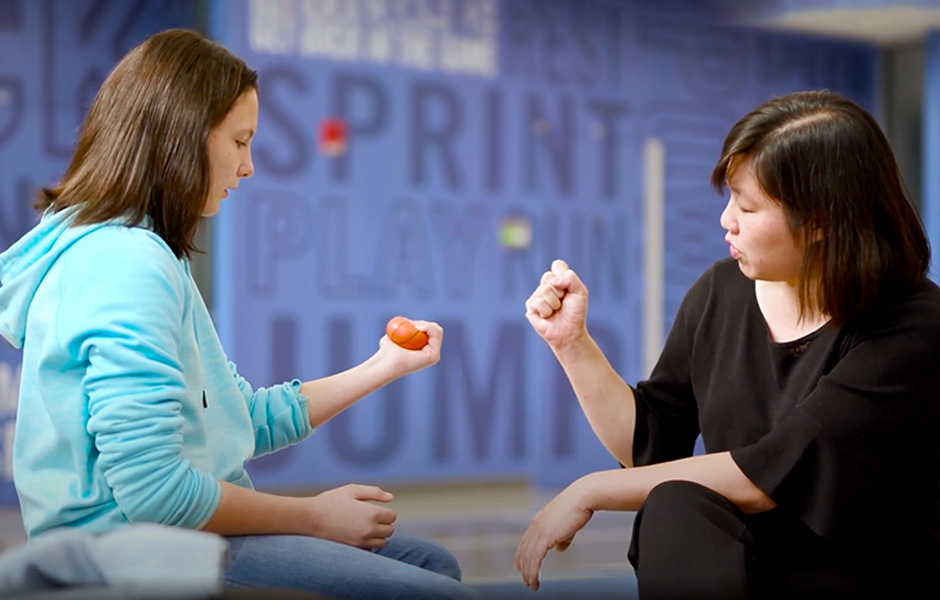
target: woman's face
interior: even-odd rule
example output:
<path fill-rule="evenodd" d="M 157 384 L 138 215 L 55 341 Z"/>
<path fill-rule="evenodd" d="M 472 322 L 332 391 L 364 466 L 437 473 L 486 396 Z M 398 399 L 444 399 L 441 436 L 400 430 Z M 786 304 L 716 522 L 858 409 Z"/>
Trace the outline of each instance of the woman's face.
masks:
<path fill-rule="evenodd" d="M 725 240 L 730 246 L 731 256 L 736 259 L 742 272 L 751 280 L 797 282 L 804 246 L 801 236 L 793 236 L 783 207 L 763 192 L 755 176 L 752 161 L 743 158 L 741 163 L 734 166 L 728 181 L 731 197 L 721 216 L 720 223 L 727 232 Z"/>
<path fill-rule="evenodd" d="M 252 175 L 254 170 L 251 158 L 250 145 L 257 127 L 258 113 L 258 98 L 256 90 L 248 89 L 234 104 L 221 123 L 210 132 L 208 146 L 210 169 L 210 188 L 202 216 L 214 216 L 219 210 L 222 199 L 228 196 L 228 190 L 237 188 L 241 179 Z"/>

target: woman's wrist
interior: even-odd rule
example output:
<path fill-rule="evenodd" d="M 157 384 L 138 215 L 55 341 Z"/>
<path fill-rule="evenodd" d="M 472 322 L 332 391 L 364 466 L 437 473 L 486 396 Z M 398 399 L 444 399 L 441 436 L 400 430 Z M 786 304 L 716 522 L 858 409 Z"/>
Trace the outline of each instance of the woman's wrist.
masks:
<path fill-rule="evenodd" d="M 600 511 L 602 487 L 598 481 L 597 473 L 590 473 L 581 477 L 570 485 L 569 489 L 574 495 L 575 502 L 577 506 L 583 509 L 591 511 Z"/>
<path fill-rule="evenodd" d="M 568 366 L 573 365 L 592 353 L 596 347 L 596 345 L 585 327 L 580 332 L 568 340 L 552 348 L 556 358 L 562 366 Z"/>

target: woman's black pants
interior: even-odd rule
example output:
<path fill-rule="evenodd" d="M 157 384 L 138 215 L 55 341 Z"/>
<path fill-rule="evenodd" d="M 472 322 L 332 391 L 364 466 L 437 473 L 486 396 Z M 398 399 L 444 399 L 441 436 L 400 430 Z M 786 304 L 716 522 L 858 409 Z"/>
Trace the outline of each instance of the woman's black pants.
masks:
<path fill-rule="evenodd" d="M 636 516 L 628 557 L 636 572 L 640 600 L 706 600 L 864 598 L 872 592 L 861 566 L 830 546 L 796 519 L 783 517 L 777 509 L 755 515 L 745 515 L 737 506 L 721 495 L 695 483 L 673 480 L 654 488 Z"/>

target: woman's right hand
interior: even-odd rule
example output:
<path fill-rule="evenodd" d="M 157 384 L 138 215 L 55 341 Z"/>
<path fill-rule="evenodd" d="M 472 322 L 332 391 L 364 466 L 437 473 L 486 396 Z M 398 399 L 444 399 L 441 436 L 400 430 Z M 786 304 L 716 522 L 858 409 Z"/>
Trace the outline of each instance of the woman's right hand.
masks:
<path fill-rule="evenodd" d="M 325 491 L 315 496 L 301 499 L 312 507 L 313 523 L 309 535 L 369 550 L 385 547 L 387 538 L 393 534 L 396 514 L 391 508 L 375 504 L 373 502 L 387 503 L 393 499 L 392 494 L 375 486 L 355 484 L 349 484 L 341 487 Z"/>
<path fill-rule="evenodd" d="M 526 316 L 535 331 L 555 350 L 560 349 L 570 342 L 586 335 L 586 317 L 588 301 L 588 290 L 574 271 L 562 260 L 554 260 L 550 270 L 543 274 L 538 285 L 526 302 Z"/>

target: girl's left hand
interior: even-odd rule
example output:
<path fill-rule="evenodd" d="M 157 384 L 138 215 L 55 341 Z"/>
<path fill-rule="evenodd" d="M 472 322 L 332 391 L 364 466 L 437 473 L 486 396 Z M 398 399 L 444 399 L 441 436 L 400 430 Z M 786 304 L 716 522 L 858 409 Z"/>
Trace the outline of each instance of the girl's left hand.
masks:
<path fill-rule="evenodd" d="M 521 572 L 524 584 L 533 590 L 537 590 L 540 586 L 539 577 L 539 569 L 549 550 L 553 548 L 562 553 L 570 546 L 576 533 L 582 529 L 593 516 L 594 511 L 583 506 L 583 496 L 576 481 L 560 493 L 535 515 L 518 546 L 514 562 L 514 568 Z"/>
<path fill-rule="evenodd" d="M 412 322 L 419 331 L 425 331 L 428 335 L 428 343 L 422 348 L 418 350 L 411 350 L 403 348 L 390 340 L 387 335 L 383 335 L 379 344 L 379 353 L 392 363 L 397 376 L 404 375 L 433 365 L 439 362 L 443 335 L 443 329 L 438 323 L 424 320 L 412 320 Z"/>

